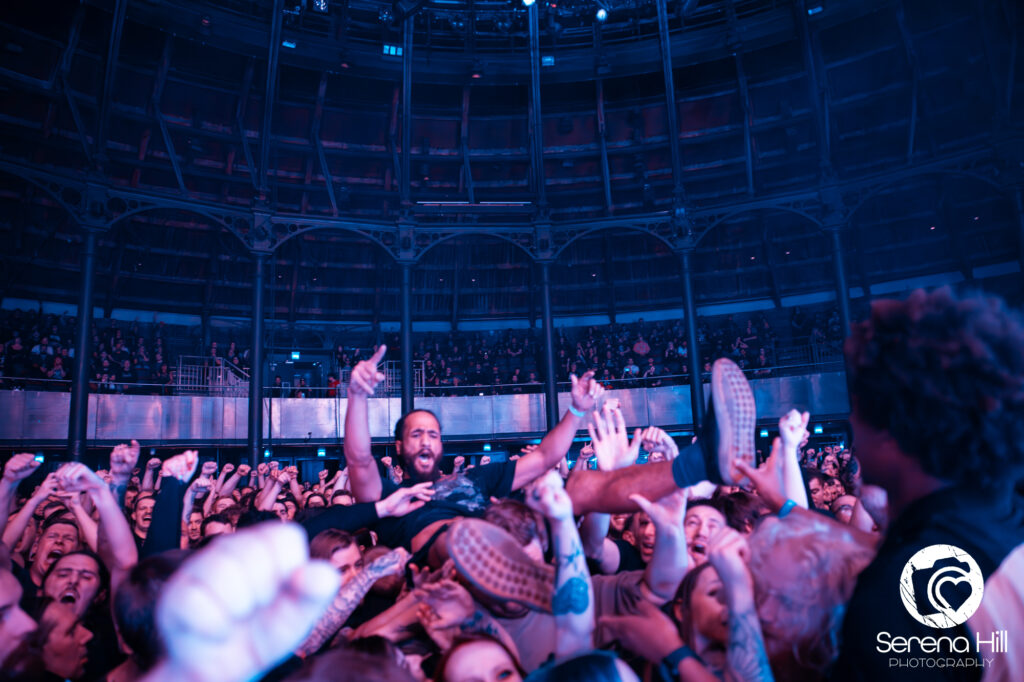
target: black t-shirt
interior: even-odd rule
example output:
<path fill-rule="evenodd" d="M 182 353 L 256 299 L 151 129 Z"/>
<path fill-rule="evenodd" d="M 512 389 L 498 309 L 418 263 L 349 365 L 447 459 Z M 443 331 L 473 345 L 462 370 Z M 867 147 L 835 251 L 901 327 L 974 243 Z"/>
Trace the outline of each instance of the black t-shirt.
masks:
<path fill-rule="evenodd" d="M 634 546 L 634 545 L 622 539 L 612 539 L 619 549 L 620 559 L 618 569 L 614 572 L 619 573 L 627 571 L 631 571 L 642 570 L 646 568 L 646 564 L 644 563 L 640 554 Z"/>
<path fill-rule="evenodd" d="M 860 575 L 843 623 L 841 653 L 831 673 L 831 680 L 860 681 L 891 679 L 910 680 L 979 680 L 983 671 L 976 663 L 975 630 L 967 624 L 945 629 L 925 626 L 910 615 L 901 598 L 901 577 L 910 559 L 923 548 L 935 545 L 951 545 L 964 551 L 975 560 L 986 582 L 979 610 L 1018 608 L 1011 600 L 1020 598 L 991 588 L 989 580 L 1013 550 L 1024 542 L 1024 499 L 1017 495 L 987 496 L 978 491 L 964 488 L 948 488 L 929 495 L 912 503 L 891 526 L 874 560 Z M 968 652 L 948 652 L 948 645 L 943 645 L 940 653 L 928 653 L 915 646 L 907 653 L 886 651 L 894 637 L 965 637 L 972 644 Z M 1020 585 L 1024 576 L 1009 567 L 1001 569 L 1015 585 L 1016 595 L 1024 594 Z M 1006 654 L 985 651 L 984 656 L 989 658 Z M 1009 647 L 1014 647 L 1013 638 L 1021 635 L 1011 631 Z M 909 659 L 918 659 L 916 666 L 905 665 Z M 934 659 L 941 659 L 942 666 L 934 666 Z M 982 638 L 990 638 L 992 633 L 982 632 Z"/>
<path fill-rule="evenodd" d="M 435 497 L 419 509 L 403 517 L 383 519 L 378 525 L 382 543 L 390 547 L 409 546 L 413 537 L 432 523 L 461 516 L 472 517 L 481 517 L 489 505 L 491 497 L 504 498 L 510 496 L 517 462 L 507 461 L 478 466 L 465 472 L 441 477 L 434 485 Z M 395 492 L 400 487 L 385 478 L 382 482 L 382 499 Z M 406 479 L 401 485 L 405 487 L 413 485 L 412 480 Z"/>

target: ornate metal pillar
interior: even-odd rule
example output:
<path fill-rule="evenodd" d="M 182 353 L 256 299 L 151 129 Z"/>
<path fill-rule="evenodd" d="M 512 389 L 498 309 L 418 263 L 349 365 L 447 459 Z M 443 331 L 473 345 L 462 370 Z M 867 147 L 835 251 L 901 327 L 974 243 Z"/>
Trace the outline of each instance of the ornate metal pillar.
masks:
<path fill-rule="evenodd" d="M 556 383 L 555 368 L 553 317 L 552 311 L 550 287 L 550 262 L 541 262 L 542 288 L 542 310 L 544 335 L 545 387 L 547 424 L 549 430 L 554 428 L 559 420 L 559 414 Z"/>
<path fill-rule="evenodd" d="M 93 226 L 83 225 L 84 234 L 81 264 L 74 364 L 69 421 L 68 442 L 68 455 L 72 461 L 81 461 L 85 453 L 87 441 L 87 429 L 91 348 L 91 330 L 93 315 L 93 299 L 96 243 L 99 230 Z"/>
<path fill-rule="evenodd" d="M 401 303 L 401 397 L 402 413 L 406 414 L 414 408 L 413 338 L 412 333 L 412 274 L 413 262 L 401 262 L 400 266 L 402 270 Z"/>
<path fill-rule="evenodd" d="M 250 373 L 248 403 L 249 412 L 247 438 L 247 446 L 249 454 L 249 463 L 254 469 L 258 464 L 262 455 L 263 390 L 264 340 L 264 308 L 265 268 L 267 253 L 253 253 L 254 263 L 254 272 L 252 298 L 252 332 L 250 356 Z"/>
<path fill-rule="evenodd" d="M 697 325 L 696 320 L 697 316 L 692 277 L 692 248 L 685 248 L 680 254 L 682 268 L 685 320 L 686 320 L 688 353 L 687 359 L 690 376 L 690 391 L 692 416 L 695 432 L 699 429 L 704 419 L 705 411 L 700 350 L 698 342 Z"/>

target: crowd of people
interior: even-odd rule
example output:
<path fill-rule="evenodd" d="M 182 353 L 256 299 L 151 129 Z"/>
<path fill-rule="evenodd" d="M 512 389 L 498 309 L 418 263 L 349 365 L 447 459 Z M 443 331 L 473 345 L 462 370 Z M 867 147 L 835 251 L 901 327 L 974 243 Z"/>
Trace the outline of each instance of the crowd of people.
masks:
<path fill-rule="evenodd" d="M 845 347 L 850 382 L 852 446 L 807 447 L 809 414 L 777 404 L 778 436 L 762 462 L 755 451 L 756 407 L 745 375 L 731 359 L 713 363 L 708 417 L 694 440 L 678 443 L 655 425 L 631 433 L 593 370 L 571 374 L 571 405 L 542 441 L 501 462 L 444 457 L 443 424 L 428 410 L 413 410 L 395 423 L 394 457 L 381 457 L 370 448 L 369 399 L 383 380 L 384 345 L 352 367 L 345 418 L 344 467 L 304 481 L 295 466 L 204 462 L 195 451 L 145 460 L 137 442 L 117 446 L 96 470 L 76 461 L 47 472 L 31 454 L 16 454 L 4 464 L 0 497 L 0 680 L 434 680 L 450 682 L 537 680 L 753 680 L 1018 679 L 1024 658 L 1019 639 L 993 651 L 942 649 L 939 665 L 898 666 L 875 645 L 879 632 L 918 640 L 938 632 L 901 604 L 903 566 L 924 547 L 952 545 L 975 560 L 985 589 L 975 602 L 970 630 L 1017 633 L 1024 619 L 1024 510 L 1019 483 L 1024 473 L 1024 323 L 995 300 L 957 297 L 944 290 L 874 304 L 870 318 L 855 325 Z M 570 470 L 566 456 L 581 428 L 591 436 Z M 950 592 L 934 608 L 942 615 L 959 615 Z M 944 633 L 970 634 L 962 619 Z"/>

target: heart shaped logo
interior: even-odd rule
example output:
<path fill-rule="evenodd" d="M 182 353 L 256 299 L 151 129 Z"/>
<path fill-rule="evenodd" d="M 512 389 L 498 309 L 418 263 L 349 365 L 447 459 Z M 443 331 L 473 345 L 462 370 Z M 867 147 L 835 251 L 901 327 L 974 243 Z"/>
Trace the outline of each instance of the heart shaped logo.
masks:
<path fill-rule="evenodd" d="M 957 577 L 947 577 L 938 581 L 935 587 L 936 605 L 941 606 L 950 611 L 957 612 L 970 597 L 973 591 L 970 574 Z"/>

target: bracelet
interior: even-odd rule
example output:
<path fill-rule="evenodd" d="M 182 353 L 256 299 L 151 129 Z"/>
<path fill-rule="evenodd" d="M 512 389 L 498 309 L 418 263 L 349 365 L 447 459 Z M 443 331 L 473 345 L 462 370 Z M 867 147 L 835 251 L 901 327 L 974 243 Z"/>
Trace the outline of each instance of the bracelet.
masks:
<path fill-rule="evenodd" d="M 797 506 L 795 502 L 791 499 L 787 499 L 777 514 L 780 519 L 788 515 L 791 510 Z"/>
<path fill-rule="evenodd" d="M 674 674 L 680 663 L 687 658 L 697 658 L 696 654 L 690 647 L 683 645 L 670 653 L 662 660 L 662 664 L 666 666 Z"/>
<path fill-rule="evenodd" d="M 584 411 L 578 410 L 571 404 L 569 406 L 569 412 L 578 417 L 582 418 L 586 416 L 586 414 Z"/>

